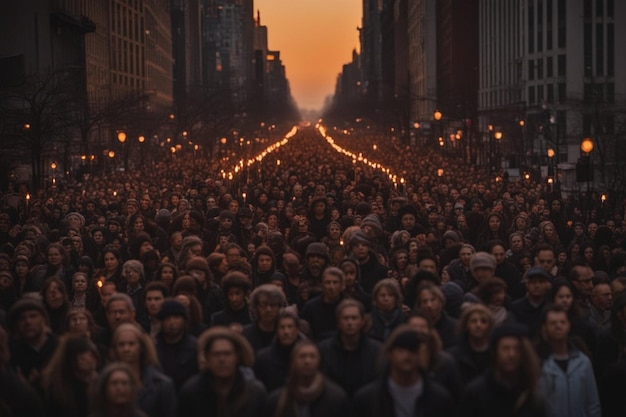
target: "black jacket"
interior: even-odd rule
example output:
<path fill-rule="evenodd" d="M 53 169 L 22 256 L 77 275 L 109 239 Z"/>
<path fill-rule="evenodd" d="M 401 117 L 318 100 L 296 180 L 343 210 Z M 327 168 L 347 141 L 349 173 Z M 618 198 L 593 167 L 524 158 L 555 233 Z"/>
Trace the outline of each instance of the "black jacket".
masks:
<path fill-rule="evenodd" d="M 247 305 L 242 309 L 238 311 L 234 311 L 227 305 L 223 310 L 213 313 L 210 319 L 211 326 L 227 326 L 233 323 L 239 323 L 243 326 L 251 323 L 248 305 Z"/>
<path fill-rule="evenodd" d="M 311 338 L 316 341 L 320 341 L 332 337 L 337 328 L 335 312 L 337 305 L 343 300 L 343 295 L 335 302 L 331 304 L 325 302 L 322 295 L 319 295 L 306 303 L 302 309 L 301 318 L 307 321 L 310 325 Z"/>
<path fill-rule="evenodd" d="M 381 416 L 390 417 L 395 417 L 393 400 L 388 388 L 388 377 L 384 376 L 369 384 L 358 391 L 353 400 L 353 410 L 352 415 L 362 417 L 377 417 Z M 422 379 L 424 383 L 424 390 L 422 395 L 417 400 L 415 410 L 415 417 L 446 416 L 455 416 L 454 401 L 448 392 L 438 384 L 432 381 L 426 376 L 422 375 Z"/>
<path fill-rule="evenodd" d="M 197 343 L 196 338 L 187 333 L 183 337 L 176 345 L 166 344 L 160 332 L 156 338 L 156 349 L 163 372 L 173 380 L 176 390 L 178 392 L 184 383 L 198 372 Z"/>
<path fill-rule="evenodd" d="M 541 318 L 545 302 L 535 308 L 530 302 L 527 295 L 511 304 L 511 311 L 517 322 L 526 325 L 532 338 L 538 334 L 541 326 Z"/>
<path fill-rule="evenodd" d="M 319 348 L 322 361 L 322 368 L 326 376 L 342 387 L 351 398 L 360 388 L 374 380 L 377 376 L 377 364 L 382 346 L 381 343 L 368 337 L 365 335 L 361 335 L 358 347 L 354 350 L 349 351 L 344 348 L 338 332 L 331 338 L 323 341 L 319 344 Z"/>
<path fill-rule="evenodd" d="M 522 389 L 519 387 L 508 387 L 496 381 L 493 375 L 491 369 L 473 381 L 466 389 L 461 403 L 460 414 L 463 417 L 547 417 L 547 411 L 545 402 L 538 392 L 533 392 L 517 405 L 518 400 L 522 398 Z"/>
<path fill-rule="evenodd" d="M 457 344 L 458 338 L 456 331 L 456 325 L 457 321 L 449 316 L 446 312 L 442 312 L 441 317 L 434 326 L 438 333 L 442 342 L 444 349 L 448 349 Z"/>
<path fill-rule="evenodd" d="M 370 257 L 368 261 L 364 264 L 359 264 L 360 283 L 365 291 L 371 295 L 373 289 L 377 282 L 387 277 L 388 273 L 387 268 L 379 263 L 374 253 L 370 251 Z"/>
<path fill-rule="evenodd" d="M 347 395 L 343 389 L 326 378 L 325 383 L 324 390 L 320 397 L 309 404 L 309 417 L 345 417 L 349 415 L 350 405 Z M 269 396 L 264 415 L 266 417 L 275 417 L 276 409 L 283 388 L 273 391 Z M 284 414 L 279 417 L 296 417 L 294 412 Z"/>
<path fill-rule="evenodd" d="M 291 355 L 292 350 L 295 345 L 300 339 L 297 340 L 293 345 L 287 346 L 281 346 L 275 338 L 270 346 L 260 350 L 257 354 L 253 370 L 257 378 L 265 385 L 266 389 L 270 392 L 284 385 L 289 371 Z"/>
<path fill-rule="evenodd" d="M 177 403 L 177 399 L 172 380 L 152 366 L 148 366 L 143 373 L 142 386 L 137 395 L 137 402 L 141 410 L 151 417 L 173 417 L 176 415 Z"/>
<path fill-rule="evenodd" d="M 264 409 L 267 397 L 267 393 L 262 383 L 255 379 L 246 378 L 239 370 L 234 384 L 225 402 L 221 403 L 216 392 L 211 389 L 211 372 L 206 371 L 195 376 L 184 385 L 179 394 L 178 411 L 178 417 L 201 417 L 222 415 L 233 417 L 257 417 Z M 224 407 L 221 413 L 218 407 Z"/>

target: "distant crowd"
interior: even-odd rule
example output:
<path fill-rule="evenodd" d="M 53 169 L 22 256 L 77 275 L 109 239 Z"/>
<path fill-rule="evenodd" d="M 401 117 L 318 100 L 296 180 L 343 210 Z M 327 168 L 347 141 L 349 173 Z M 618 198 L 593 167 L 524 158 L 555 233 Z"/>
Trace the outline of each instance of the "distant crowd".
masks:
<path fill-rule="evenodd" d="M 0 416 L 221 416 L 331 417 L 336 416 L 578 416 L 626 416 L 626 397 L 621 393 L 626 374 L 626 226 L 623 206 L 611 211 L 589 198 L 583 208 L 576 199 L 563 199 L 540 184 L 493 175 L 434 149 L 406 147 L 394 139 L 338 137 L 341 146 L 392 167 L 405 182 L 390 182 L 387 175 L 335 152 L 314 129 L 305 127 L 288 143 L 231 181 L 219 170 L 225 161 L 169 158 L 146 168 L 57 182 L 31 194 L 25 184 L 12 183 L 0 193 Z"/>

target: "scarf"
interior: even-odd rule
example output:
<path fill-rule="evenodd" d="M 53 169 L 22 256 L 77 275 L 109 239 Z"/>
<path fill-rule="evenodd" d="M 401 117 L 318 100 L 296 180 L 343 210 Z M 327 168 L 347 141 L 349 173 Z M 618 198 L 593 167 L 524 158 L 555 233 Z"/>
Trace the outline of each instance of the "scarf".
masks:
<path fill-rule="evenodd" d="M 275 417 L 300 417 L 301 413 L 301 409 L 317 399 L 323 394 L 325 387 L 325 379 L 319 371 L 315 376 L 312 382 L 308 387 L 304 387 L 296 383 L 288 383 L 282 390 L 279 397 L 276 410 Z"/>

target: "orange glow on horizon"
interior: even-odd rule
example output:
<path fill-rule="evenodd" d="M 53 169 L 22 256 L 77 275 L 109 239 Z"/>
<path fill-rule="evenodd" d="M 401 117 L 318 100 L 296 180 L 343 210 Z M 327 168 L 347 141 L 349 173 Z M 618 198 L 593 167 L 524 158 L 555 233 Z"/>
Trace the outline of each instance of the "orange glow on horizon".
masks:
<path fill-rule="evenodd" d="M 333 94 L 338 74 L 342 71 L 342 66 L 351 61 L 353 48 L 359 50 L 359 36 L 357 28 L 361 26 L 362 0 L 256 0 L 254 15 L 260 9 L 261 25 L 268 27 L 268 45 L 270 50 L 279 50 L 291 88 L 291 92 L 298 106 L 303 109 L 321 109 L 326 97 Z"/>

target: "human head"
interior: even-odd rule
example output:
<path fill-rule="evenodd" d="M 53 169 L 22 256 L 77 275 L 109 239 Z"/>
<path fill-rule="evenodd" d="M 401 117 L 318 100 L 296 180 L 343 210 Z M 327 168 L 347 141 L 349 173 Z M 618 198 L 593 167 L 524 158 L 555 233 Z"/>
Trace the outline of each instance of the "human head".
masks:
<path fill-rule="evenodd" d="M 123 323 L 134 323 L 136 311 L 132 299 L 127 294 L 121 293 L 114 293 L 109 298 L 106 305 L 106 309 L 105 309 L 107 321 L 111 330 L 114 331 L 117 327 Z"/>
<path fill-rule="evenodd" d="M 230 378 L 237 372 L 239 366 L 252 367 L 254 360 L 254 353 L 248 341 L 240 334 L 225 327 L 218 327 L 207 329 L 198 339 L 198 346 L 199 364 L 201 369 L 210 371 L 212 375 L 221 379 Z"/>
<path fill-rule="evenodd" d="M 286 299 L 284 293 L 276 286 L 272 284 L 264 284 L 259 286 L 251 293 L 250 300 L 250 313 L 253 321 L 258 321 L 262 320 L 268 322 L 275 321 L 278 315 L 279 309 L 286 305 Z"/>

